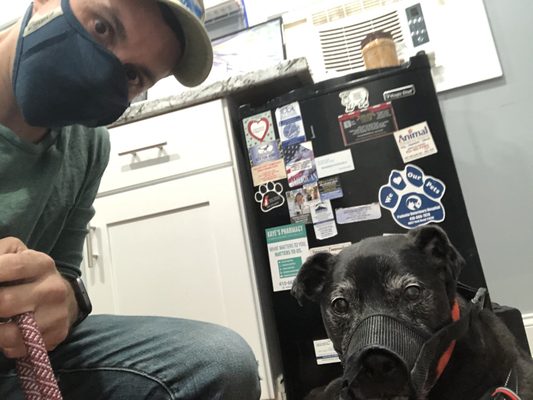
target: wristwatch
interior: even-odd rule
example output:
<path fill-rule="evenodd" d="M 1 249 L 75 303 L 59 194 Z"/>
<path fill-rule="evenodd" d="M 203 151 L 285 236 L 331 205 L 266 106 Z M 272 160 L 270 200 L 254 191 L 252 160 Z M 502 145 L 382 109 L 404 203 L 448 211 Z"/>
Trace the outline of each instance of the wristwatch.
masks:
<path fill-rule="evenodd" d="M 92 309 L 92 304 L 89 297 L 88 293 L 82 280 L 80 277 L 74 277 L 66 275 L 62 276 L 70 283 L 72 288 L 78 305 L 79 313 L 77 318 L 73 325 L 73 327 L 79 324 L 91 313 Z"/>

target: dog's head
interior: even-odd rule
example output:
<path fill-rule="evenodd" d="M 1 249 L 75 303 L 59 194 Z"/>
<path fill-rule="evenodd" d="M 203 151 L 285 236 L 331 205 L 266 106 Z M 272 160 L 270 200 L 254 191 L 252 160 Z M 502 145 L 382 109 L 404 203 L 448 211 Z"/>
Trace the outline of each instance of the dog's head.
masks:
<path fill-rule="evenodd" d="M 351 398 L 359 400 L 374 399 L 406 399 L 414 397 L 409 384 L 409 372 L 418 354 L 408 354 L 418 351 L 425 340 L 451 322 L 451 310 L 456 294 L 456 282 L 464 261 L 452 244 L 443 230 L 436 226 L 426 226 L 415 229 L 404 235 L 368 238 L 345 249 L 336 256 L 326 253 L 319 253 L 307 259 L 296 278 L 291 292 L 300 303 L 309 300 L 320 304 L 324 324 L 327 332 L 343 362 L 345 372 L 357 352 L 356 379 L 350 383 Z M 391 347 L 399 351 L 388 351 Z"/>

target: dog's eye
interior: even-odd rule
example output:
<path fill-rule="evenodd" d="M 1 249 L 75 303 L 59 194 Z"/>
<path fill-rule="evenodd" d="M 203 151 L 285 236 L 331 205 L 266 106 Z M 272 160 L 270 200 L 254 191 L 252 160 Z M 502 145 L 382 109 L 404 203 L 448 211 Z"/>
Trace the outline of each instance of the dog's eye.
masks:
<path fill-rule="evenodd" d="M 331 304 L 331 306 L 335 312 L 339 314 L 343 314 L 347 312 L 349 308 L 349 305 L 347 301 L 343 298 L 334 298 Z"/>
<path fill-rule="evenodd" d="M 406 287 L 405 292 L 404 292 L 407 299 L 412 300 L 416 300 L 420 297 L 421 291 L 421 287 L 417 285 L 413 284 Z"/>

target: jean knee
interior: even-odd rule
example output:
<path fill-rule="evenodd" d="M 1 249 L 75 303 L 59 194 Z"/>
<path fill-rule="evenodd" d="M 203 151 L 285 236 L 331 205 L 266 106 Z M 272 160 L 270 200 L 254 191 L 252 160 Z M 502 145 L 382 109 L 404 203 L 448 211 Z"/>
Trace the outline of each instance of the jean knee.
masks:
<path fill-rule="evenodd" d="M 216 360 L 213 366 L 213 359 L 207 361 L 210 366 L 211 371 L 216 375 L 215 379 L 228 385 L 238 387 L 242 390 L 244 388 L 250 388 L 250 393 L 255 393 L 259 388 L 258 365 L 257 360 L 252 350 L 246 341 L 237 333 L 227 328 L 221 327 L 216 327 L 210 335 L 211 340 L 208 346 L 207 356 Z"/>

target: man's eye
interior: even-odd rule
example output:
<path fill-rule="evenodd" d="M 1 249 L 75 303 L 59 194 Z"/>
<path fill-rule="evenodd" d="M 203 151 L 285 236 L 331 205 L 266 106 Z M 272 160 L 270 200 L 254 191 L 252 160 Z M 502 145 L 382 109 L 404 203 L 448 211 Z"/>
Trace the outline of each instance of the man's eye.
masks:
<path fill-rule="evenodd" d="M 104 35 L 109 32 L 107 31 L 109 30 L 107 25 L 104 21 L 100 20 L 96 20 L 95 23 L 94 28 L 96 33 L 100 35 Z"/>
<path fill-rule="evenodd" d="M 125 66 L 125 70 L 126 76 L 129 82 L 135 84 L 138 82 L 140 77 L 138 72 L 135 69 L 130 66 Z"/>

